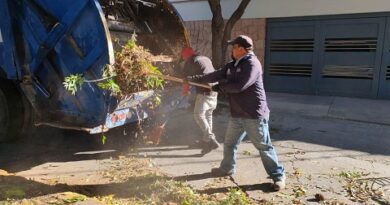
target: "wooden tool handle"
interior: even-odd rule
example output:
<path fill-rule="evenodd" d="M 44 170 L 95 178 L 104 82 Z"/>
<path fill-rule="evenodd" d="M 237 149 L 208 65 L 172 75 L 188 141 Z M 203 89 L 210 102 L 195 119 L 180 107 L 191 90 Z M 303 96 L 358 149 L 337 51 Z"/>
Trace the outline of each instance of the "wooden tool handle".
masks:
<path fill-rule="evenodd" d="M 183 79 L 172 76 L 158 74 L 148 73 L 150 74 L 146 74 L 150 76 L 155 76 L 163 79 L 176 82 L 180 83 L 184 83 L 185 81 Z M 203 84 L 192 82 L 189 81 L 188 84 L 195 86 L 204 88 L 209 89 L 211 90 L 211 86 L 207 85 L 208 84 Z"/>

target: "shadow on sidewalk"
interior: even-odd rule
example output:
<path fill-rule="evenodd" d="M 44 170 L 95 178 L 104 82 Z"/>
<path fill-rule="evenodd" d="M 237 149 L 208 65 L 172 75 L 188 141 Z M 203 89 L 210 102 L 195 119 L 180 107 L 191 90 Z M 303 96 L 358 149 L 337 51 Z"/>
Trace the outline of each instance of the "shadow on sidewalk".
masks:
<path fill-rule="evenodd" d="M 205 156 L 202 154 L 193 154 L 189 155 L 146 155 L 146 157 L 153 158 L 188 158 L 201 157 Z M 131 154 L 128 156 L 136 157 L 140 157 L 144 158 L 144 156 L 136 155 L 131 155 Z"/>
<path fill-rule="evenodd" d="M 206 172 L 206 173 L 199 174 L 187 175 L 174 177 L 171 179 L 178 181 L 192 181 L 205 179 L 210 178 L 214 178 L 211 174 L 210 172 Z"/>
<path fill-rule="evenodd" d="M 272 189 L 272 183 L 262 183 L 260 184 L 246 185 L 234 186 L 215 188 L 210 188 L 203 190 L 198 191 L 199 193 L 204 194 L 208 194 L 225 193 L 229 192 L 230 189 L 234 188 L 238 188 L 245 192 L 248 191 L 255 191 L 257 190 L 266 193 L 276 192 Z"/>
<path fill-rule="evenodd" d="M 239 188 L 245 192 L 246 191 L 252 191 L 259 190 L 265 193 L 275 192 L 272 188 L 272 183 L 262 183 L 260 184 L 246 185 L 234 186 L 224 187 L 214 188 L 210 188 L 202 190 L 198 190 L 199 193 L 206 194 L 225 193 L 229 192 L 229 189 L 234 188 Z M 172 179 L 176 181 L 180 181 L 184 182 L 193 181 L 211 178 L 220 178 L 218 177 L 212 176 L 211 172 L 205 172 L 207 173 L 197 174 L 188 175 L 173 177 Z"/>
<path fill-rule="evenodd" d="M 275 114 L 271 119 L 270 125 L 271 127 L 271 135 L 273 142 L 282 141 L 295 141 L 331 147 L 343 150 L 351 150 L 375 154 L 390 156 L 390 137 L 386 137 L 390 135 L 390 126 L 386 126 L 373 124 L 326 118 L 304 117 L 295 116 L 280 114 Z"/>
<path fill-rule="evenodd" d="M 130 177 L 125 182 L 105 184 L 79 185 L 72 185 L 62 184 L 50 185 L 26 179 L 26 178 L 18 176 L 0 176 L 0 205 L 2 200 L 6 200 L 10 199 L 14 200 L 23 199 L 29 199 L 37 197 L 66 192 L 71 192 L 81 194 L 90 197 L 95 197 L 112 195 L 112 194 L 119 198 L 125 198 L 149 196 L 155 192 L 154 188 L 159 180 L 169 180 L 169 178 L 151 175 L 144 175 L 146 176 Z"/>

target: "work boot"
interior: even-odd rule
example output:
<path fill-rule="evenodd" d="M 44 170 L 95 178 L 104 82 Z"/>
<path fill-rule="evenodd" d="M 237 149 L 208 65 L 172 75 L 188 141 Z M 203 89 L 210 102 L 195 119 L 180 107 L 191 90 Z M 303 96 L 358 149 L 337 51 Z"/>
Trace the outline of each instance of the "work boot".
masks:
<path fill-rule="evenodd" d="M 286 178 L 284 174 L 282 178 L 281 176 L 281 178 L 274 181 L 273 188 L 275 191 L 279 191 L 283 189 L 285 189 L 286 185 Z"/>
<path fill-rule="evenodd" d="M 205 142 L 204 141 L 203 146 L 201 152 L 202 155 L 206 154 L 219 147 L 219 143 L 214 139 L 209 140 L 211 141 Z"/>
<path fill-rule="evenodd" d="M 222 177 L 229 176 L 233 175 L 234 172 L 232 170 L 227 172 L 224 170 L 220 168 L 212 168 L 211 173 L 212 176 L 217 177 Z"/>
<path fill-rule="evenodd" d="M 202 140 L 196 140 L 196 141 L 192 143 L 194 144 L 189 145 L 193 148 L 200 149 L 205 145 L 202 144 L 204 144 Z"/>

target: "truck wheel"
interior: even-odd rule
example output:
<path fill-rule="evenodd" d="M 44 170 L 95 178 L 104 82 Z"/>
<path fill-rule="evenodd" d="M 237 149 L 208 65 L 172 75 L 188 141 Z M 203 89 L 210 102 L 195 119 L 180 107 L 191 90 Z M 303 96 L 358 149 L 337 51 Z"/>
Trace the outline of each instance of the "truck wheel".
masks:
<path fill-rule="evenodd" d="M 8 133 L 9 121 L 9 115 L 7 102 L 6 97 L 3 92 L 1 88 L 0 89 L 0 142 L 6 141 L 9 137 Z"/>
<path fill-rule="evenodd" d="M 31 113 L 31 107 L 24 97 L 17 88 L 11 81 L 1 80 L 0 78 L 0 142 L 4 142 L 8 141 L 15 140 L 27 134 L 29 130 L 32 126 Z"/>
<path fill-rule="evenodd" d="M 35 116 L 34 113 L 33 109 L 30 103 L 27 98 L 23 95 L 21 95 L 20 98 L 22 100 L 23 104 L 23 113 L 21 113 L 22 119 L 23 120 L 22 125 L 22 129 L 19 133 L 19 137 L 33 136 L 35 134 L 36 128 L 34 125 Z"/>

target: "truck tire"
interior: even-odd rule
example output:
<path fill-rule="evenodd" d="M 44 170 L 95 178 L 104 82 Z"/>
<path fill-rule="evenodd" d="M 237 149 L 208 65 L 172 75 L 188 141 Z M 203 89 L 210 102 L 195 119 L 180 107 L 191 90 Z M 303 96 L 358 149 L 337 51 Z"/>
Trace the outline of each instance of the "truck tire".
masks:
<path fill-rule="evenodd" d="M 3 92 L 1 88 L 0 89 L 0 142 L 6 141 L 9 137 L 8 135 L 9 119 L 9 111 L 7 103 L 6 97 Z"/>
<path fill-rule="evenodd" d="M 14 84 L 10 81 L 0 79 L 0 142 L 6 142 L 10 141 L 15 140 L 29 133 L 32 127 L 32 123 L 31 106 Z"/>

